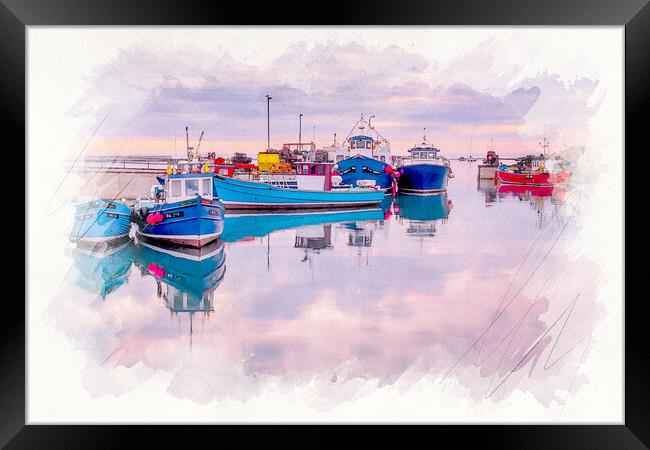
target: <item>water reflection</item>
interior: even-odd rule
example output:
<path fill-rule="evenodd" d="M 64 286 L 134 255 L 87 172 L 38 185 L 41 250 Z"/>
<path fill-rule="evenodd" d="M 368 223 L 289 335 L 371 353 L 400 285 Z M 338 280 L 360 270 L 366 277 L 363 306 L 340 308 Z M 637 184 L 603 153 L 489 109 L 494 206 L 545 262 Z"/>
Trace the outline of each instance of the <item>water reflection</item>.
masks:
<path fill-rule="evenodd" d="M 304 227 L 311 225 L 352 221 L 379 220 L 384 219 L 384 211 L 380 208 L 365 208 L 356 210 L 328 211 L 274 213 L 226 214 L 224 230 L 220 238 L 225 242 L 235 242 L 256 237 L 263 237 L 280 230 Z"/>
<path fill-rule="evenodd" d="M 140 268 L 142 275 L 150 275 L 156 279 L 157 290 L 156 295 L 164 300 L 166 305 L 173 314 L 201 312 L 207 313 L 213 310 L 214 293 L 223 279 L 226 269 L 225 260 L 224 245 L 221 240 L 214 241 L 208 245 L 200 248 L 194 248 L 170 245 L 151 240 L 137 238 L 134 259 L 135 265 Z"/>
<path fill-rule="evenodd" d="M 435 236 L 436 228 L 436 222 L 446 220 L 451 209 L 451 204 L 446 193 L 424 196 L 410 195 L 398 195 L 395 201 L 394 208 L 397 215 L 403 220 L 408 220 L 406 232 L 408 236 L 427 237 Z"/>
<path fill-rule="evenodd" d="M 497 196 L 497 185 L 494 179 L 480 179 L 479 177 L 477 184 L 477 190 L 484 193 L 485 206 L 490 206 L 496 202 Z"/>
<path fill-rule="evenodd" d="M 131 268 L 131 241 L 128 237 L 108 242 L 101 242 L 92 244 L 80 243 L 68 251 L 73 260 L 73 266 L 67 278 L 74 284 L 91 293 L 99 294 L 103 300 L 127 281 Z"/>
<path fill-rule="evenodd" d="M 85 385 L 96 395 L 119 395 L 119 369 L 140 365 L 163 372 L 160 379 L 169 379 L 169 395 L 205 404 L 226 398 L 246 403 L 270 386 L 297 387 L 311 386 L 306 396 L 315 408 L 328 409 L 353 398 L 374 379 L 377 387 L 398 383 L 407 389 L 412 379 L 455 378 L 474 400 L 505 398 L 516 389 L 532 392 L 545 406 L 558 399 L 556 392 L 569 388 L 579 358 L 587 335 L 594 322 L 594 286 L 584 275 L 590 263 L 565 257 L 573 207 L 560 189 L 546 195 L 539 191 L 493 190 L 497 207 L 485 208 L 483 195 L 476 192 L 475 174 L 459 170 L 448 195 L 386 197 L 380 208 L 345 211 L 226 215 L 222 239 L 199 250 L 164 246 L 152 241 L 129 244 L 120 258 L 123 264 L 104 262 L 105 268 L 74 262 L 116 287 L 128 279 L 130 283 L 112 294 L 110 302 L 92 302 L 68 285 L 54 306 L 57 325 L 77 342 L 97 366 Z M 536 202 L 541 199 L 543 208 L 554 207 L 545 227 L 535 226 Z M 192 345 L 192 316 L 199 314 L 203 324 Z M 132 260 L 138 270 L 128 271 Z"/>

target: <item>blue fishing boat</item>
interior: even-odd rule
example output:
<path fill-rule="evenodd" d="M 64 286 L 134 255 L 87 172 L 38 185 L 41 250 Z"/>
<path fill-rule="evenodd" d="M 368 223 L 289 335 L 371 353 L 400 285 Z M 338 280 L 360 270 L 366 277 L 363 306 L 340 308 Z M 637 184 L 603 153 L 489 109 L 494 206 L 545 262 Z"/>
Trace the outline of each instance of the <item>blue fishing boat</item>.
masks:
<path fill-rule="evenodd" d="M 214 175 L 214 183 L 215 193 L 223 203 L 226 209 L 286 209 L 343 208 L 357 208 L 361 206 L 376 205 L 384 199 L 384 191 L 370 188 L 325 189 L 317 190 L 293 189 L 286 189 L 259 182 L 240 180 Z M 325 186 L 332 185 L 326 181 Z"/>
<path fill-rule="evenodd" d="M 445 191 L 447 188 L 448 179 L 454 176 L 450 167 L 449 159 L 439 156 L 439 149 L 426 144 L 426 135 L 425 134 L 422 144 L 409 149 L 410 156 L 402 158 L 400 165 L 396 170 L 395 175 L 397 179 L 398 189 L 400 193 L 415 194 L 433 194 Z"/>
<path fill-rule="evenodd" d="M 136 205 L 135 218 L 139 228 L 138 234 L 150 238 L 188 246 L 199 247 L 217 239 L 223 230 L 223 220 L 224 206 L 214 194 L 213 173 L 194 173 L 168 174 L 162 177 L 157 177 L 161 185 L 154 192 L 157 201 L 143 201 Z"/>
<path fill-rule="evenodd" d="M 72 249 L 66 251 L 73 259 L 73 265 L 67 277 L 74 284 L 89 292 L 100 295 L 102 299 L 125 283 L 129 276 L 132 264 L 131 255 L 131 240 L 128 236 L 119 239 L 88 245 L 84 243 L 79 243 Z"/>
<path fill-rule="evenodd" d="M 365 156 L 357 155 L 348 158 L 337 163 L 334 168 L 342 178 L 342 184 L 356 187 L 361 185 L 367 180 L 374 182 L 374 185 L 385 191 L 391 191 L 393 179 L 393 170 L 391 166 L 385 163 Z M 358 184 L 361 180 L 362 183 Z"/>
<path fill-rule="evenodd" d="M 115 200 L 97 199 L 80 203 L 75 206 L 75 214 L 73 227 L 69 235 L 69 239 L 74 242 L 85 242 L 89 243 L 105 241 L 109 241 L 122 238 L 128 235 L 131 227 L 131 211 L 128 206 Z"/>
<path fill-rule="evenodd" d="M 200 248 L 195 248 L 163 242 L 146 238 L 138 237 L 136 241 L 136 247 L 134 262 L 144 275 L 151 275 L 162 284 L 158 285 L 159 295 L 165 299 L 169 308 L 175 312 L 190 312 L 211 309 L 212 303 L 212 294 L 224 278 L 226 267 L 223 241 L 218 239 Z"/>
<path fill-rule="evenodd" d="M 347 138 L 348 153 L 349 157 L 341 160 L 337 158 L 337 162 L 334 168 L 342 178 L 342 184 L 355 187 L 360 186 L 359 182 L 371 181 L 379 188 L 385 190 L 391 190 L 393 179 L 392 175 L 393 170 L 389 163 L 391 159 L 390 144 L 386 139 L 381 138 L 379 134 L 362 115 L 360 119 L 351 130 L 357 128 L 359 134 Z M 368 127 L 368 132 L 372 131 L 377 135 L 377 139 L 365 134 L 366 126 Z"/>
<path fill-rule="evenodd" d="M 318 211 L 283 213 L 278 212 L 261 214 L 257 213 L 236 214 L 226 213 L 225 218 L 225 227 L 221 239 L 226 242 L 236 242 L 247 238 L 262 237 L 276 231 L 314 225 L 333 223 L 381 220 L 385 217 L 382 208 L 371 207 L 356 210 L 332 211 Z"/>

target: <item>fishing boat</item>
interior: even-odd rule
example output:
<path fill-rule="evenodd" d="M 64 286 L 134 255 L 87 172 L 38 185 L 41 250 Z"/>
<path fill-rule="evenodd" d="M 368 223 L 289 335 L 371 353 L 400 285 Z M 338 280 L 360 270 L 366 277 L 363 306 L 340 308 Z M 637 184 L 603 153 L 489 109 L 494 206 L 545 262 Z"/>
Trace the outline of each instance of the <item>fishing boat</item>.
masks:
<path fill-rule="evenodd" d="M 207 162 L 200 163 L 198 145 L 194 156 L 194 148 L 189 146 L 189 136 L 187 142 L 187 160 L 179 162 L 180 170 L 168 169 L 166 175 L 157 177 L 160 184 L 152 187 L 151 196 L 154 200 L 143 200 L 136 204 L 134 218 L 138 226 L 137 234 L 145 237 L 177 244 L 199 247 L 217 239 L 223 230 L 223 220 L 224 206 L 214 194 L 213 178 L 215 174 L 210 171 Z"/>
<path fill-rule="evenodd" d="M 308 209 L 321 208 L 353 208 L 379 204 L 384 198 L 384 191 L 372 188 L 347 188 L 333 189 L 331 163 L 298 163 L 297 167 L 297 188 L 273 185 L 260 181 L 251 181 L 227 178 L 216 174 L 213 180 L 215 193 L 223 203 L 226 209 L 287 209 L 304 208 Z"/>
<path fill-rule="evenodd" d="M 388 163 L 391 159 L 389 142 L 384 138 L 361 116 L 360 120 L 356 123 L 350 134 L 357 128 L 360 134 L 347 137 L 348 151 L 349 157 L 338 161 L 334 167 L 342 179 L 342 185 L 356 187 L 370 182 L 384 191 L 391 191 L 393 182 L 393 169 Z M 365 133 L 366 126 L 377 134 L 377 140 Z"/>
<path fill-rule="evenodd" d="M 425 133 L 422 144 L 409 149 L 410 156 L 402 158 L 400 165 L 395 172 L 399 192 L 409 194 L 433 194 L 445 191 L 447 188 L 448 179 L 453 177 L 450 165 L 449 160 L 438 155 L 440 150 L 426 143 L 426 133 Z"/>
<path fill-rule="evenodd" d="M 75 213 L 73 226 L 68 238 L 74 242 L 82 242 L 91 243 L 116 240 L 128 236 L 131 226 L 131 210 L 126 204 L 113 200 L 109 200 L 101 198 L 80 203 L 75 206 Z"/>
<path fill-rule="evenodd" d="M 529 157 L 525 157 L 518 160 L 516 164 L 510 165 L 500 164 L 497 169 L 497 175 L 500 182 L 506 184 L 511 184 L 534 185 L 539 186 L 552 185 L 550 178 L 550 174 L 545 168 L 544 161 Z"/>
<path fill-rule="evenodd" d="M 381 220 L 385 217 L 382 208 L 372 207 L 366 207 L 353 210 L 324 211 L 320 210 L 293 212 L 249 213 L 225 213 L 225 226 L 221 238 L 224 242 L 235 242 L 249 238 L 262 237 L 276 231 L 322 224 L 360 221 Z"/>
<path fill-rule="evenodd" d="M 146 237 L 194 247 L 199 247 L 217 239 L 223 230 L 223 219 L 224 207 L 218 198 L 213 195 L 213 173 L 170 174 L 157 178 L 164 189 L 156 191 L 157 201 L 141 201 L 136 207 L 135 218 L 139 228 L 136 233 Z"/>

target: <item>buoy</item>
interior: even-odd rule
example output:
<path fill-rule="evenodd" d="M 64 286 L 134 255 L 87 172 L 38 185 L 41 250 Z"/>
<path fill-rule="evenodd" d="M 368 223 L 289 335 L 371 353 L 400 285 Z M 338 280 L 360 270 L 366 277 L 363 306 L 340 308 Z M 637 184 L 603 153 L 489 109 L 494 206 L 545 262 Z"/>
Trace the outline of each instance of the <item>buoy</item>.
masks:
<path fill-rule="evenodd" d="M 164 219 L 164 217 L 161 213 L 157 212 L 159 213 L 149 214 L 146 218 L 147 223 L 151 225 L 154 225 L 160 222 Z"/>
<path fill-rule="evenodd" d="M 155 263 L 151 263 L 148 265 L 148 269 L 149 273 L 159 278 L 163 278 L 165 276 L 165 272 L 163 268 L 159 266 Z"/>

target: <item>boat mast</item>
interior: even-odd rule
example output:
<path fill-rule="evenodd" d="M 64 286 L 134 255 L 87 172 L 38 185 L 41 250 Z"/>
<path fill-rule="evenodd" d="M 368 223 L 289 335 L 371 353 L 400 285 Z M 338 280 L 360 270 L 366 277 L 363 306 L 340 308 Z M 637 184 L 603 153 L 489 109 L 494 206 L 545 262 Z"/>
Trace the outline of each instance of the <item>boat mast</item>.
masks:
<path fill-rule="evenodd" d="M 543 154 L 545 158 L 547 154 L 547 148 L 549 147 L 549 143 L 546 137 L 542 138 L 544 139 L 538 144 L 543 148 Z"/>
<path fill-rule="evenodd" d="M 199 156 L 199 148 L 202 140 L 203 134 L 204 136 L 204 131 L 202 131 L 196 148 L 196 157 L 198 162 Z"/>
<path fill-rule="evenodd" d="M 189 135 L 188 128 L 186 125 L 186 150 L 188 161 L 191 161 L 192 157 L 191 147 L 189 145 Z"/>

